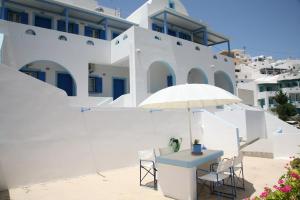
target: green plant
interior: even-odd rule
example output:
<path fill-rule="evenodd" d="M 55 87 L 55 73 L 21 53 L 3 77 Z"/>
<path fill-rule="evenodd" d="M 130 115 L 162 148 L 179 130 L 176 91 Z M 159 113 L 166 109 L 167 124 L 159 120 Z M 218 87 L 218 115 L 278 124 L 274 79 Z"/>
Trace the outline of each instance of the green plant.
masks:
<path fill-rule="evenodd" d="M 170 137 L 169 146 L 173 151 L 173 152 L 177 152 L 181 149 L 180 148 L 182 142 L 182 138 L 177 139 L 177 138 L 172 137 L 171 139 Z"/>
<path fill-rule="evenodd" d="M 285 121 L 289 120 L 289 118 L 296 115 L 297 114 L 295 106 L 289 103 L 288 102 L 288 96 L 280 90 L 280 91 L 277 92 L 275 97 L 274 98 L 278 105 L 277 105 L 275 110 L 278 115 L 279 118 Z"/>

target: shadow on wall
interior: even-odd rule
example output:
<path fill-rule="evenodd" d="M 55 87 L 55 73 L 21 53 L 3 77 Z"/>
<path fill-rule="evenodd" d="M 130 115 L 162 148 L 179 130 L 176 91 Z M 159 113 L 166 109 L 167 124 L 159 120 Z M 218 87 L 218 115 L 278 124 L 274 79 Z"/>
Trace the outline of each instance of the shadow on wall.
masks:
<path fill-rule="evenodd" d="M 0 200 L 10 200 L 11 199 L 10 196 L 9 191 L 7 190 L 3 191 L 0 191 Z"/>

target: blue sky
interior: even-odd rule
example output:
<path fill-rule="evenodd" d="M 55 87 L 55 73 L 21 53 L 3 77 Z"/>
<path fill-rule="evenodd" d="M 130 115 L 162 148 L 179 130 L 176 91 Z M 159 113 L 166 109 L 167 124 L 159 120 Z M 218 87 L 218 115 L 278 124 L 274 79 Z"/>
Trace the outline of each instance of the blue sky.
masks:
<path fill-rule="evenodd" d="M 231 39 L 232 48 L 239 48 L 246 47 L 246 51 L 253 56 L 262 54 L 274 56 L 276 58 L 285 58 L 287 57 L 300 58 L 300 0 L 182 0 L 192 18 L 201 20 L 207 23 L 214 30 L 227 36 Z M 122 13 L 123 17 L 127 16 L 147 0 L 100 0 L 102 5 L 115 8 L 120 8 Z M 219 45 L 216 50 L 225 48 L 225 46 Z"/>

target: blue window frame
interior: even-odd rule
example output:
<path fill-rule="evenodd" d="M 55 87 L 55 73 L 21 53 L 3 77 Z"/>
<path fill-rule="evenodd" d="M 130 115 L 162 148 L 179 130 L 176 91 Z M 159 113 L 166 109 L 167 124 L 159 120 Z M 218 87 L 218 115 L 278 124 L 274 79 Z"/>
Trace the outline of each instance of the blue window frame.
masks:
<path fill-rule="evenodd" d="M 170 75 L 168 76 L 167 77 L 167 85 L 168 87 L 173 86 L 174 82 L 173 84 L 173 77 L 174 76 Z"/>
<path fill-rule="evenodd" d="M 176 35 L 176 31 L 169 29 L 168 30 L 168 35 L 170 35 L 176 37 L 177 33 Z"/>
<path fill-rule="evenodd" d="M 39 80 L 46 82 L 46 73 L 41 71 L 37 71 L 24 69 L 21 69 L 20 71 Z"/>
<path fill-rule="evenodd" d="M 183 32 L 179 32 L 179 38 L 191 41 L 191 35 Z"/>
<path fill-rule="evenodd" d="M 119 36 L 121 34 L 117 32 L 112 32 L 112 39 L 113 39 Z"/>
<path fill-rule="evenodd" d="M 10 21 L 18 23 L 27 24 L 28 24 L 28 14 L 24 12 L 20 12 L 14 11 L 10 9 L 5 9 L 4 12 L 4 19 Z"/>
<path fill-rule="evenodd" d="M 158 24 L 153 23 L 152 26 L 152 30 L 163 33 L 164 32 L 163 27 L 156 25 Z"/>
<path fill-rule="evenodd" d="M 113 78 L 113 98 L 114 100 L 118 98 L 126 93 L 126 79 L 120 78 Z"/>
<path fill-rule="evenodd" d="M 99 77 L 89 76 L 89 92 L 92 93 L 102 93 L 103 91 L 103 82 L 101 77 Z"/>
<path fill-rule="evenodd" d="M 52 27 L 52 19 L 50 18 L 45 17 L 41 16 L 35 16 L 35 26 L 37 26 L 43 28 L 51 29 Z"/>
<path fill-rule="evenodd" d="M 175 4 L 173 0 L 169 0 L 169 8 L 174 9 L 175 9 Z"/>
<path fill-rule="evenodd" d="M 69 22 L 68 27 L 68 32 L 71 33 L 75 34 L 79 34 L 79 25 L 75 23 L 71 22 Z M 66 22 L 63 20 L 58 20 L 57 23 L 57 30 L 60 31 L 66 32 Z"/>
<path fill-rule="evenodd" d="M 68 96 L 74 96 L 74 84 L 72 76 L 70 74 L 62 73 L 57 73 L 57 87 L 63 90 L 67 93 Z"/>
<path fill-rule="evenodd" d="M 85 26 L 85 36 L 96 38 L 100 39 L 104 39 L 105 41 L 106 37 L 106 34 L 104 30 L 95 28 L 89 26 Z"/>

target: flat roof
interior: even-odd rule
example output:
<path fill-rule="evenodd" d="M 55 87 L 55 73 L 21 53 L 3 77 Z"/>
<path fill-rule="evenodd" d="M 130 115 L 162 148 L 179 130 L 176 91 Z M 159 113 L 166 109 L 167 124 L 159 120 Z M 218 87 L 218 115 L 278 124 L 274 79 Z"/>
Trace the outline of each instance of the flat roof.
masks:
<path fill-rule="evenodd" d="M 25 0 L 27 1 L 21 0 L 11 0 L 7 3 L 10 3 L 18 5 L 28 6 L 29 7 L 34 8 L 47 12 L 51 12 L 59 14 L 63 16 L 63 14 L 65 10 L 65 8 L 69 8 L 69 15 L 71 18 L 75 18 L 83 20 L 90 21 L 95 23 L 100 24 L 106 19 L 108 20 L 108 24 L 117 28 L 124 29 L 126 30 L 132 26 L 137 25 L 137 24 L 128 21 L 122 18 L 121 18 L 103 13 L 95 11 L 90 9 L 84 8 L 74 5 L 54 0 Z"/>
<path fill-rule="evenodd" d="M 208 36 L 208 45 L 210 46 L 230 41 L 229 40 L 229 39 L 223 35 L 215 32 L 207 28 L 209 26 L 208 25 L 201 21 L 199 21 L 195 20 L 190 17 L 177 12 L 174 10 L 169 8 L 165 8 L 156 12 L 150 16 L 153 19 L 163 22 L 164 20 L 164 13 L 167 13 L 167 19 L 169 24 L 179 27 L 194 33 L 196 35 L 201 36 L 202 33 L 203 35 L 203 31 L 206 27 L 208 33 L 207 38 Z"/>

